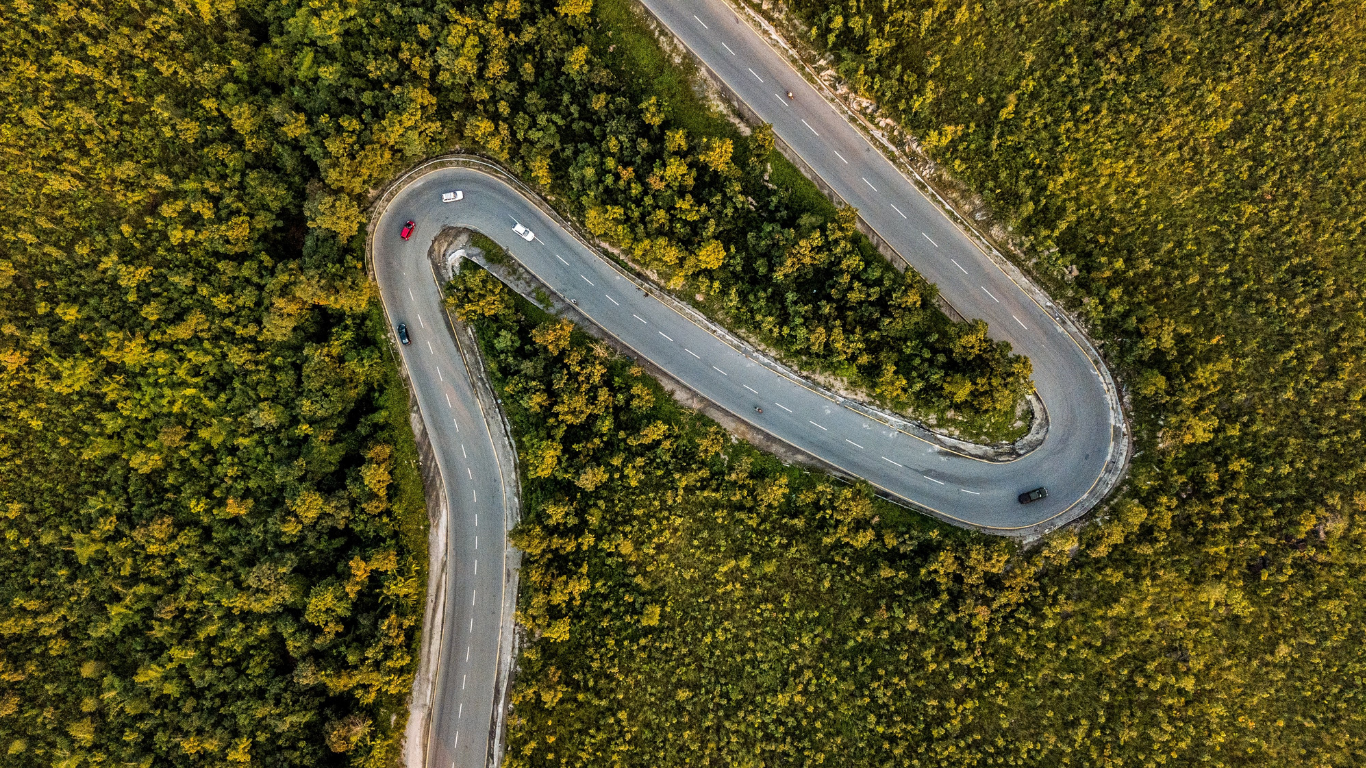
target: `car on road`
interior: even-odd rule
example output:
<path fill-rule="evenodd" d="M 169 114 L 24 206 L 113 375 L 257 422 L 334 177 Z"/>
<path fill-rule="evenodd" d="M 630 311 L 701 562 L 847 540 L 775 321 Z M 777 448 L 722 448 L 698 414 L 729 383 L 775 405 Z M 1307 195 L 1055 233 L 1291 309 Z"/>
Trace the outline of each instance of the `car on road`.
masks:
<path fill-rule="evenodd" d="M 1043 499 L 1047 497 L 1047 490 L 1043 486 L 1023 493 L 1018 496 L 1019 503 L 1024 504 L 1028 504 Z"/>
<path fill-rule="evenodd" d="M 399 323 L 397 327 L 397 332 L 399 339 L 404 346 L 410 344 L 410 337 L 405 323 Z"/>
<path fill-rule="evenodd" d="M 459 190 L 455 190 L 442 193 L 442 203 L 451 203 L 463 200 L 463 191 Z"/>
<path fill-rule="evenodd" d="M 513 231 L 525 240 L 529 242 L 533 241 L 535 237 L 534 233 L 520 223 L 516 223 Z"/>
<path fill-rule="evenodd" d="M 400 235 L 401 239 L 408 240 L 411 236 L 415 228 L 415 222 L 409 219 L 405 224 L 401 230 Z"/>

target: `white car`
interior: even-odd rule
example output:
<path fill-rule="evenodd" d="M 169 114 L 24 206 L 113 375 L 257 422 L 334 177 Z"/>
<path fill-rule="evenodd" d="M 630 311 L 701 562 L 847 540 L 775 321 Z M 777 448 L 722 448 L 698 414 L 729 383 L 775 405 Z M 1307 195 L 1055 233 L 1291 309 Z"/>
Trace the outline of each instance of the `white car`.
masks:
<path fill-rule="evenodd" d="M 459 201 L 463 199 L 463 191 L 457 190 L 456 191 L 446 192 L 442 193 L 442 199 L 443 203 L 450 203 Z"/>
<path fill-rule="evenodd" d="M 533 232 L 518 222 L 513 228 L 514 232 L 527 241 L 530 242 L 534 240 L 535 236 Z"/>

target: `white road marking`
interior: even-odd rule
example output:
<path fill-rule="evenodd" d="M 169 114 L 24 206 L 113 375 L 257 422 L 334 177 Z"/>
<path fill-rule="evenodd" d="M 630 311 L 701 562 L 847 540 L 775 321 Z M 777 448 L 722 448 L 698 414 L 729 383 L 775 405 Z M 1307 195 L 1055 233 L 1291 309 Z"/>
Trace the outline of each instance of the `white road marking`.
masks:
<path fill-rule="evenodd" d="M 840 159 L 846 164 L 848 164 L 848 162 L 838 151 L 832 150 L 836 156 Z"/>
<path fill-rule="evenodd" d="M 468 467 L 467 468 L 467 473 L 469 477 L 470 480 L 472 480 L 472 469 Z"/>
<path fill-rule="evenodd" d="M 557 259 L 567 266 L 569 266 L 569 263 L 562 258 L 559 254 L 555 254 Z"/>
<path fill-rule="evenodd" d="M 472 606 L 476 604 L 477 600 L 477 589 L 472 591 Z"/>
<path fill-rule="evenodd" d="M 749 72 L 759 80 L 759 82 L 763 83 L 764 82 L 760 76 L 751 68 L 747 68 Z"/>
<path fill-rule="evenodd" d="M 931 239 L 928 235 L 923 232 L 921 234 L 933 245 L 937 248 L 939 247 L 936 242 Z"/>
<path fill-rule="evenodd" d="M 477 489 L 472 489 L 473 495 L 473 502 L 477 503 Z M 477 547 L 477 538 L 476 540 L 476 549 Z"/>
<path fill-rule="evenodd" d="M 824 431 L 829 431 L 825 427 L 813 421 L 809 420 L 809 424 L 810 423 L 816 426 Z"/>
<path fill-rule="evenodd" d="M 414 300 L 415 302 L 415 298 L 413 295 L 411 288 L 409 288 L 408 291 L 410 295 L 410 299 Z"/>
<path fill-rule="evenodd" d="M 457 433 L 459 433 L 459 429 L 458 420 L 453 419 L 453 423 L 455 426 Z M 448 401 L 449 403 L 449 398 Z"/>
<path fill-rule="evenodd" d="M 865 185 L 866 184 L 875 192 L 877 192 L 876 188 L 865 178 L 867 177 L 861 177 L 861 179 L 865 181 Z"/>
<path fill-rule="evenodd" d="M 460 736 L 459 731 L 456 732 L 454 743 L 454 749 L 458 747 L 459 734 Z M 451 768 L 456 768 L 455 760 L 454 762 L 453 760 Z"/>
<path fill-rule="evenodd" d="M 580 273 L 580 277 L 591 286 L 595 287 L 593 283 L 587 278 L 581 274 Z"/>
<path fill-rule="evenodd" d="M 614 299 L 609 295 L 605 294 L 603 295 L 616 306 L 620 306 L 620 304 Z"/>
<path fill-rule="evenodd" d="M 926 475 L 922 475 L 924 478 L 941 485 L 945 485 L 945 483 L 936 479 Z"/>
<path fill-rule="evenodd" d="M 477 534 L 475 538 L 474 549 L 477 550 L 478 546 L 478 537 Z"/>
<path fill-rule="evenodd" d="M 444 382 L 444 377 L 442 373 L 440 368 L 437 369 L 438 373 L 439 379 L 440 380 Z"/>
<path fill-rule="evenodd" d="M 786 411 L 790 413 L 792 413 L 791 409 L 788 408 L 782 404 L 775 401 L 774 404 Z"/>
<path fill-rule="evenodd" d="M 705 29 L 709 29 L 709 27 L 703 22 L 694 14 L 694 19 L 698 21 L 698 23 L 702 25 Z"/>
<path fill-rule="evenodd" d="M 975 495 L 981 495 L 980 492 L 971 491 L 966 489 L 961 489 L 960 487 L 960 491 L 961 491 L 968 494 Z"/>
<path fill-rule="evenodd" d="M 893 209 L 905 219 L 909 218 L 894 204 L 890 204 Z"/>
<path fill-rule="evenodd" d="M 814 135 L 819 136 L 819 133 L 813 128 L 803 119 L 802 120 L 803 123 Z"/>
<path fill-rule="evenodd" d="M 784 106 L 790 106 L 787 101 L 779 94 L 775 93 L 775 98 L 779 100 Z"/>
<path fill-rule="evenodd" d="M 987 289 L 983 286 L 979 286 L 985 293 L 995 301 L 999 304 L 999 300 Z"/>
<path fill-rule="evenodd" d="M 419 316 L 419 320 L 422 327 L 425 329 L 425 322 L 421 316 Z"/>
<path fill-rule="evenodd" d="M 846 438 L 845 441 L 861 449 L 864 449 L 864 446 L 861 445 L 850 440 Z"/>
<path fill-rule="evenodd" d="M 467 653 L 466 662 L 468 662 L 470 655 L 470 648 L 467 644 Z"/>
<path fill-rule="evenodd" d="M 446 401 L 448 405 L 448 407 L 452 407 L 452 405 L 448 393 L 443 393 L 445 396 Z"/>
<path fill-rule="evenodd" d="M 724 375 L 728 376 L 728 374 L 720 368 L 713 365 L 712 367 L 716 370 Z"/>
<path fill-rule="evenodd" d="M 729 48 L 723 41 L 722 43 L 721 43 L 732 56 L 736 55 L 734 51 Z"/>
<path fill-rule="evenodd" d="M 693 356 L 698 359 L 700 359 L 700 356 L 695 353 L 691 350 L 685 348 L 685 351 L 689 354 Z"/>
<path fill-rule="evenodd" d="M 882 459 L 900 468 L 905 468 L 904 466 L 884 456 L 883 455 Z"/>
<path fill-rule="evenodd" d="M 746 389 L 753 393 L 758 394 L 759 394 L 757 390 L 755 390 L 747 385 L 741 385 Z"/>
<path fill-rule="evenodd" d="M 966 269 L 963 268 L 956 260 L 951 258 L 951 262 L 957 267 L 965 274 L 969 274 Z"/>
<path fill-rule="evenodd" d="M 1017 317 L 1013 315 L 1012 314 L 1012 318 L 1026 330 L 1028 330 L 1028 327 Z"/>
<path fill-rule="evenodd" d="M 674 341 L 673 339 L 662 332 L 662 331 L 658 333 L 660 335 L 666 339 L 672 342 Z"/>
<path fill-rule="evenodd" d="M 634 317 L 643 323 L 648 324 L 646 320 L 642 318 L 638 315 L 633 314 L 632 316 Z"/>
<path fill-rule="evenodd" d="M 475 527 L 478 527 L 478 514 L 476 513 L 474 517 L 475 519 Z M 477 574 L 477 559 L 475 562 L 475 571 Z"/>
<path fill-rule="evenodd" d="M 463 691 L 466 687 L 467 677 L 467 673 L 466 675 L 462 675 L 462 689 Z"/>
<path fill-rule="evenodd" d="M 431 344 L 430 340 L 426 342 L 429 348 L 429 352 L 433 354 L 434 354 L 434 350 Z"/>
<path fill-rule="evenodd" d="M 462 457 L 466 459 L 468 458 L 467 455 L 464 444 L 461 445 L 462 451 Z"/>
<path fill-rule="evenodd" d="M 471 616 L 470 623 L 469 632 L 472 633 L 473 629 L 473 624 L 474 620 Z"/>

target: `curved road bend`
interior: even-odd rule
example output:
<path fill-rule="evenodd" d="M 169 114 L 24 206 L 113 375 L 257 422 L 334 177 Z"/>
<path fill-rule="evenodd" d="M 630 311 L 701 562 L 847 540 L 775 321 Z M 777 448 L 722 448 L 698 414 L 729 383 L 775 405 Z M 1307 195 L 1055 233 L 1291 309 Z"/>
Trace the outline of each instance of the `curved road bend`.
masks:
<path fill-rule="evenodd" d="M 956 521 L 1006 533 L 1085 511 L 1082 502 L 1102 476 L 1119 436 L 1103 375 L 1054 319 L 981 252 L 775 52 L 719 0 L 644 1 L 789 144 L 964 315 L 988 320 L 993 334 L 1033 360 L 1035 386 L 1049 413 L 1050 430 L 1042 446 L 1010 463 L 990 463 L 953 454 L 876 422 L 762 366 L 647 294 L 500 178 L 470 168 L 447 169 L 420 176 L 396 193 L 377 223 L 373 254 L 377 281 L 390 322 L 407 322 L 413 343 L 402 350 L 446 485 L 451 515 L 443 644 L 429 741 L 428 766 L 483 766 L 487 760 L 501 617 L 504 549 L 503 494 L 491 438 L 456 346 L 442 324 L 441 295 L 425 256 L 432 238 L 445 224 L 476 228 L 502 244 L 525 268 L 638 353 L 739 418 L 888 492 Z M 1049 498 L 1028 506 L 1018 505 L 1016 494 L 1041 485 L 1049 487 Z M 396 233 L 408 218 L 419 222 L 413 239 L 401 242 Z M 533 229 L 536 239 L 526 243 L 511 232 L 517 221 Z M 442 204 L 441 191 L 464 190 L 463 202 Z"/>

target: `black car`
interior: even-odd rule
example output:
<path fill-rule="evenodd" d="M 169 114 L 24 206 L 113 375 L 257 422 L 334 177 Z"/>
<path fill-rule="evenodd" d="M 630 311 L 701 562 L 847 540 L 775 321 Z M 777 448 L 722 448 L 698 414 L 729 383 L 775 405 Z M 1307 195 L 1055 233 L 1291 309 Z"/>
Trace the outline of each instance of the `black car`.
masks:
<path fill-rule="evenodd" d="M 397 331 L 399 339 L 404 346 L 410 344 L 410 338 L 407 329 L 406 324 L 400 322 L 397 327 Z"/>
<path fill-rule="evenodd" d="M 1041 487 L 1019 494 L 1018 499 L 1019 503 L 1024 504 L 1028 504 L 1043 499 L 1047 497 L 1047 492 L 1046 488 Z"/>

